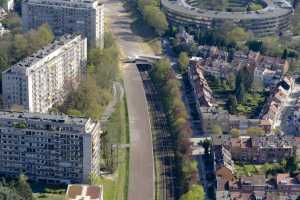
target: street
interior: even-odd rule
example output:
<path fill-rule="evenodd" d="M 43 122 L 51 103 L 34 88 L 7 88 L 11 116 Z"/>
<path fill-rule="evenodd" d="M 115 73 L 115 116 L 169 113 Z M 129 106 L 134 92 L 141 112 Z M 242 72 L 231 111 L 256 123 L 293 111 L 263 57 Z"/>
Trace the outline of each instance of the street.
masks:
<path fill-rule="evenodd" d="M 130 200 L 154 200 L 155 189 L 154 188 L 155 179 L 154 172 L 154 163 L 152 137 L 149 112 L 142 80 L 135 64 L 122 64 L 121 66 L 127 102 L 129 123 L 130 137 L 130 148 L 129 175 L 128 198 Z M 153 51 L 144 43 L 142 39 L 132 31 L 131 26 L 134 21 L 129 12 L 123 7 L 123 3 L 118 0 L 104 0 L 105 11 L 106 17 L 109 21 L 110 27 L 119 44 L 123 58 L 133 57 L 141 55 L 154 55 Z"/>
<path fill-rule="evenodd" d="M 281 128 L 281 131 L 286 134 L 291 135 L 299 135 L 299 132 L 296 131 L 296 127 L 292 125 L 291 126 L 292 115 L 295 108 L 295 105 L 297 100 L 300 96 L 300 84 L 296 83 L 295 84 L 294 88 L 291 94 L 282 111 L 281 119 L 279 123 Z"/>

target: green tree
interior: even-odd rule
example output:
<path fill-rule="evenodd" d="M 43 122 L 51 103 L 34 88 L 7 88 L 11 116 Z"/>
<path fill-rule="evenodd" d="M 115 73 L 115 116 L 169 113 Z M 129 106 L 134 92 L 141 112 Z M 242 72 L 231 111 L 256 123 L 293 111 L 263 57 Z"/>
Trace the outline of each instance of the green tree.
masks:
<path fill-rule="evenodd" d="M 17 14 L 11 13 L 6 17 L 6 18 L 1 21 L 2 24 L 7 28 L 13 32 L 11 33 L 19 33 L 22 31 L 20 30 L 21 24 L 21 19 Z"/>
<path fill-rule="evenodd" d="M 283 59 L 287 59 L 288 55 L 288 53 L 287 49 L 284 49 L 284 50 L 281 57 Z"/>
<path fill-rule="evenodd" d="M 221 135 L 223 133 L 222 128 L 218 125 L 213 125 L 212 130 L 212 134 L 217 135 Z"/>
<path fill-rule="evenodd" d="M 5 50 L 4 49 L 0 49 L 0 68 L 1 72 L 9 67 L 8 55 L 7 54 Z"/>
<path fill-rule="evenodd" d="M 16 34 L 14 37 L 13 44 L 13 48 L 14 58 L 15 56 L 16 60 L 19 60 L 23 58 L 27 55 L 28 42 L 27 39 L 23 36 L 25 35 L 20 34 Z"/>
<path fill-rule="evenodd" d="M 246 134 L 250 136 L 262 136 L 266 133 L 265 132 L 262 128 L 256 127 L 251 127 L 246 130 Z"/>
<path fill-rule="evenodd" d="M 251 2 L 248 7 L 247 10 L 250 11 L 255 11 L 263 9 L 262 5 L 258 3 L 252 2 Z"/>
<path fill-rule="evenodd" d="M 16 191 L 18 194 L 19 195 L 23 198 L 25 199 L 23 200 L 34 200 L 34 199 L 31 188 L 27 181 L 28 178 L 24 175 L 22 175 L 24 174 L 20 175 L 18 181 L 16 185 Z"/>
<path fill-rule="evenodd" d="M 292 173 L 297 170 L 298 167 L 297 162 L 295 157 L 290 157 L 292 158 L 288 158 L 286 164 L 285 168 L 286 168 L 288 172 Z"/>
<path fill-rule="evenodd" d="M 104 48 L 111 48 L 115 43 L 115 39 L 112 33 L 110 32 L 105 32 L 104 37 Z"/>
<path fill-rule="evenodd" d="M 237 99 L 239 103 L 243 103 L 245 100 L 245 96 L 246 94 L 244 84 L 241 84 L 237 86 L 236 93 L 236 99 Z"/>
<path fill-rule="evenodd" d="M 240 130 L 235 128 L 234 128 L 230 130 L 230 133 L 232 137 L 236 138 L 240 136 Z"/>
<path fill-rule="evenodd" d="M 227 79 L 228 84 L 230 88 L 230 89 L 234 90 L 235 88 L 235 80 L 236 78 L 234 74 L 232 73 L 230 73 Z"/>
<path fill-rule="evenodd" d="M 36 30 L 32 30 L 26 34 L 26 36 L 29 46 L 29 48 L 27 48 L 28 52 L 28 55 L 33 53 L 37 51 L 48 44 L 52 42 L 54 38 L 54 36 L 51 30 L 47 24 L 43 24 Z"/>
<path fill-rule="evenodd" d="M 15 190 L 15 188 L 11 187 L 13 188 L 6 186 L 0 186 L 0 199 L 3 200 L 20 200 L 24 199 L 20 197 L 22 196 L 19 196 Z M 4 197 L 5 195 L 5 199 Z"/>
<path fill-rule="evenodd" d="M 284 50 L 281 44 L 279 39 L 277 37 L 273 36 L 269 36 L 269 37 L 262 38 L 262 40 L 264 48 L 264 54 L 274 56 L 281 56 Z"/>
<path fill-rule="evenodd" d="M 237 105 L 238 105 L 236 97 L 234 95 L 230 95 L 228 98 L 227 104 L 226 106 L 230 114 L 235 114 L 236 112 Z"/>
<path fill-rule="evenodd" d="M 178 62 L 180 66 L 181 72 L 183 72 L 183 73 L 187 71 L 188 66 L 189 62 L 189 58 L 187 53 L 185 52 L 181 52 L 179 55 Z"/>
<path fill-rule="evenodd" d="M 170 63 L 168 59 L 161 59 L 155 63 L 154 66 L 153 75 L 155 80 L 159 82 L 158 83 L 161 87 L 165 85 L 166 81 L 168 80 L 168 76 L 170 73 Z"/>
<path fill-rule="evenodd" d="M 228 40 L 231 41 L 238 42 L 242 42 L 247 41 L 250 36 L 249 35 L 244 29 L 240 27 L 235 27 L 237 28 L 232 29 L 227 35 Z"/>
<path fill-rule="evenodd" d="M 74 109 L 70 108 L 72 109 L 68 109 L 67 112 L 68 115 L 77 116 L 83 116 L 83 114 L 78 110 Z"/>
<path fill-rule="evenodd" d="M 248 46 L 249 50 L 251 50 L 257 52 L 262 52 L 264 47 L 263 44 L 263 42 L 262 41 L 254 40 L 249 40 L 251 41 L 247 41 L 246 45 Z"/>
<path fill-rule="evenodd" d="M 180 198 L 180 200 L 204 200 L 205 198 L 205 193 L 202 186 L 200 185 L 195 185 L 191 186 L 191 187 L 187 193 L 183 194 Z"/>
<path fill-rule="evenodd" d="M 160 35 L 163 35 L 168 29 L 168 23 L 165 15 L 158 7 L 150 6 L 146 6 L 144 9 L 144 19 L 148 25 L 154 28 L 156 32 Z"/>

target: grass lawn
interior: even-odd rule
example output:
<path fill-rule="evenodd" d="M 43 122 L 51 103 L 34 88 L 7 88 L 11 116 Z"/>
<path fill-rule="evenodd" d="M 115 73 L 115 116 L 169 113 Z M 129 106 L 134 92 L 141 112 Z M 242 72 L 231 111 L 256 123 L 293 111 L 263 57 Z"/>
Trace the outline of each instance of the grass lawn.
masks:
<path fill-rule="evenodd" d="M 127 200 L 128 182 L 129 158 L 129 149 L 123 149 L 119 148 L 118 153 L 118 166 L 113 180 L 100 177 L 95 178 L 94 184 L 100 184 L 104 186 L 104 199 L 117 200 Z M 123 102 L 121 102 L 116 110 L 113 114 L 110 120 L 107 125 L 108 141 L 112 144 L 125 144 L 129 143 L 129 132 L 126 102 L 124 97 Z"/>
<path fill-rule="evenodd" d="M 235 164 L 235 173 L 237 177 L 244 176 L 249 176 L 257 174 L 264 174 L 266 175 L 281 171 L 284 171 L 284 167 L 279 163 L 266 163 L 264 164 L 259 165 L 247 164 Z"/>
<path fill-rule="evenodd" d="M 245 101 L 244 103 L 240 104 L 238 104 L 237 109 L 238 113 L 241 114 L 245 115 L 249 117 L 256 117 L 260 112 L 263 106 L 263 104 L 265 100 L 266 95 L 263 93 L 262 93 L 256 92 L 258 93 L 250 94 L 246 94 Z"/>

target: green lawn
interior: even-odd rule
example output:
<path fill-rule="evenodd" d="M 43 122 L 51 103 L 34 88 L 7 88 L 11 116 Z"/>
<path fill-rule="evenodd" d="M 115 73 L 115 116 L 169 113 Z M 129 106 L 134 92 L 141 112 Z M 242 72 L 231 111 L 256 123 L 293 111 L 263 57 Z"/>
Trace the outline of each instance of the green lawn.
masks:
<path fill-rule="evenodd" d="M 245 115 L 249 117 L 253 117 L 257 116 L 260 112 L 262 108 L 262 106 L 265 100 L 266 95 L 265 94 L 261 92 L 262 93 L 256 92 L 258 93 L 250 94 L 246 94 L 245 101 L 244 103 L 238 105 L 237 107 L 237 111 L 241 114 Z"/>
<path fill-rule="evenodd" d="M 281 172 L 285 171 L 283 165 L 279 163 L 267 163 L 259 165 L 249 164 L 235 164 L 235 173 L 237 177 L 244 176 L 249 176 L 257 174 L 264 174 L 266 175 L 281 171 Z"/>
<path fill-rule="evenodd" d="M 128 182 L 129 156 L 129 149 L 123 149 L 119 148 L 118 153 L 118 166 L 114 178 L 114 180 L 106 179 L 99 177 L 95 178 L 93 182 L 95 184 L 100 184 L 104 186 L 104 199 L 115 200 L 127 200 Z M 112 144 L 125 144 L 129 143 L 129 133 L 127 109 L 125 98 L 124 99 L 113 114 L 110 120 L 107 125 L 108 141 Z"/>

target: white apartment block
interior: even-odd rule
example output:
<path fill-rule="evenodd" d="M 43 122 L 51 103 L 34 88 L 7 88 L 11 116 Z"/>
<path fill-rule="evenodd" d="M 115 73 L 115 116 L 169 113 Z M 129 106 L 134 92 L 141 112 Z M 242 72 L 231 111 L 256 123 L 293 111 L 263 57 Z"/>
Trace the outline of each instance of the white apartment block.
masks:
<path fill-rule="evenodd" d="M 64 35 L 54 42 L 9 68 L 2 73 L 2 88 L 4 109 L 10 108 L 15 105 L 17 105 L 30 112 L 37 112 L 46 113 L 55 103 L 61 103 L 69 90 L 73 86 L 75 89 L 84 73 L 85 75 L 87 58 L 87 40 L 80 35 Z"/>
<path fill-rule="evenodd" d="M 22 25 L 24 31 L 28 31 L 31 29 L 35 29 L 44 23 L 48 23 L 55 35 L 58 36 L 62 35 L 66 33 L 80 33 L 84 35 L 88 40 L 88 44 L 91 46 L 95 46 L 103 48 L 104 36 L 104 7 L 102 3 L 98 2 L 98 0 L 24 0 L 22 3 Z"/>
<path fill-rule="evenodd" d="M 100 175 L 100 142 L 101 128 L 99 122 L 95 122 L 90 119 L 61 115 L 51 115 L 39 113 L 11 112 L 0 111 L 0 175 L 8 177 L 17 177 L 21 173 L 25 174 L 31 180 L 52 184 L 61 183 L 87 183 L 91 174 Z"/>

